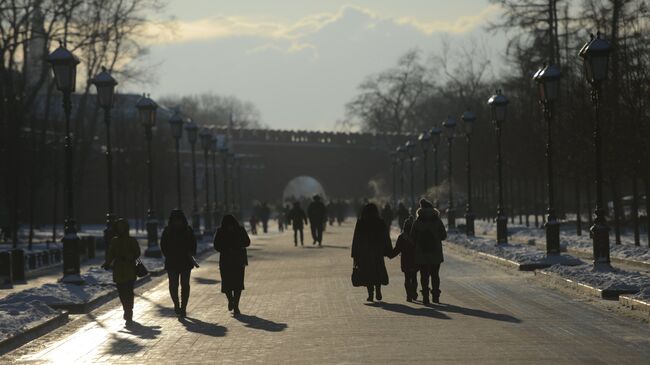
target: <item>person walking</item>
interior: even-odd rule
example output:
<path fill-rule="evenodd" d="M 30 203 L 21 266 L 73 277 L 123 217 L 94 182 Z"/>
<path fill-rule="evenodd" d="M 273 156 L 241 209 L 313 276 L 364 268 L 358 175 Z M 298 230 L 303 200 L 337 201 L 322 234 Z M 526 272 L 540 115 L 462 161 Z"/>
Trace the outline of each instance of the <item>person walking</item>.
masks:
<path fill-rule="evenodd" d="M 390 231 L 394 217 L 393 211 L 389 203 L 386 203 L 383 208 L 381 214 L 382 218 Z"/>
<path fill-rule="evenodd" d="M 309 221 L 311 228 L 311 232 L 313 240 L 313 245 L 317 245 L 322 246 L 323 233 L 324 227 L 326 223 L 327 217 L 327 211 L 325 205 L 323 204 L 319 195 L 315 195 L 312 202 L 308 205 L 308 215 Z"/>
<path fill-rule="evenodd" d="M 410 216 L 409 210 L 406 207 L 403 203 L 404 202 L 400 202 L 398 205 L 397 213 L 398 219 L 398 224 L 400 228 L 403 228 L 405 220 Z"/>
<path fill-rule="evenodd" d="M 250 246 L 250 239 L 246 231 L 232 215 L 227 215 L 223 217 L 220 227 L 215 234 L 213 244 L 216 251 L 220 253 L 219 266 L 221 277 L 221 290 L 226 296 L 228 300 L 228 310 L 233 312 L 235 316 L 240 315 L 239 304 L 242 290 L 244 290 L 244 284 L 245 268 L 248 264 L 246 247 Z"/>
<path fill-rule="evenodd" d="M 169 217 L 168 224 L 163 231 L 160 243 L 162 252 L 165 257 L 165 267 L 168 275 L 170 295 L 174 305 L 174 310 L 177 315 L 185 318 L 190 294 L 190 275 L 195 263 L 193 256 L 196 255 L 197 243 L 192 228 L 188 223 L 184 213 L 179 209 L 173 209 Z M 181 299 L 180 304 L 178 295 L 179 279 L 181 288 Z"/>
<path fill-rule="evenodd" d="M 382 301 L 381 285 L 388 285 L 389 281 L 388 275 L 384 261 L 384 256 L 388 256 L 392 254 L 393 249 L 388 230 L 383 220 L 380 218 L 377 206 L 372 203 L 368 203 L 363 209 L 360 217 L 357 221 L 354 232 L 352 246 L 352 252 L 353 264 L 357 274 L 353 273 L 353 285 L 358 286 L 366 286 L 368 294 L 367 301 L 372 302 L 375 296 L 377 300 Z"/>
<path fill-rule="evenodd" d="M 270 219 L 271 212 L 269 207 L 267 203 L 263 202 L 260 207 L 259 217 L 261 221 L 263 230 L 264 233 L 268 233 L 268 223 Z"/>
<path fill-rule="evenodd" d="M 415 245 L 411 239 L 410 234 L 413 223 L 413 217 L 408 217 L 405 222 L 402 232 L 398 237 L 396 244 L 390 256 L 391 259 L 401 253 L 401 269 L 404 274 L 405 280 L 404 285 L 406 293 L 407 301 L 410 302 L 417 299 L 417 277 L 418 267 L 416 260 Z"/>
<path fill-rule="evenodd" d="M 444 261 L 442 245 L 442 241 L 446 239 L 447 235 L 445 227 L 440 217 L 439 211 L 434 208 L 431 202 L 421 198 L 417 212 L 417 217 L 411 229 L 410 237 L 415 245 L 415 249 L 416 263 L 419 265 L 421 285 L 424 305 L 430 304 L 429 299 L 429 281 L 431 284 L 431 300 L 435 303 L 439 303 L 440 293 L 440 284 L 439 271 L 441 263 Z"/>
<path fill-rule="evenodd" d="M 293 203 L 293 208 L 289 211 L 288 215 L 288 219 L 291 223 L 294 231 L 294 246 L 297 246 L 298 240 L 298 233 L 300 236 L 300 242 L 302 247 L 304 244 L 304 224 L 308 223 L 306 215 L 304 211 L 301 207 L 299 202 L 297 201 Z"/>
<path fill-rule="evenodd" d="M 129 223 L 124 219 L 118 219 L 114 225 L 114 232 L 115 236 L 111 239 L 109 249 L 102 267 L 107 270 L 113 269 L 113 279 L 117 288 L 120 301 L 124 310 L 123 318 L 129 326 L 133 321 L 134 293 L 134 285 L 136 278 L 136 260 L 140 257 L 141 251 L 137 240 L 129 235 Z"/>

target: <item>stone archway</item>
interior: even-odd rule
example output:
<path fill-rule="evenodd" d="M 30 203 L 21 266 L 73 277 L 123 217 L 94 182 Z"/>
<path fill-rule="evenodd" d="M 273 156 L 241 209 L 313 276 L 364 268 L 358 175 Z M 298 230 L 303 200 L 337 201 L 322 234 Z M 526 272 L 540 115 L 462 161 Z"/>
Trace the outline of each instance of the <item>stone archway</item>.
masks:
<path fill-rule="evenodd" d="M 291 200 L 298 200 L 311 199 L 315 195 L 319 195 L 324 198 L 326 198 L 325 190 L 320 182 L 316 179 L 310 176 L 299 176 L 290 180 L 284 188 L 282 196 L 284 201 Z"/>

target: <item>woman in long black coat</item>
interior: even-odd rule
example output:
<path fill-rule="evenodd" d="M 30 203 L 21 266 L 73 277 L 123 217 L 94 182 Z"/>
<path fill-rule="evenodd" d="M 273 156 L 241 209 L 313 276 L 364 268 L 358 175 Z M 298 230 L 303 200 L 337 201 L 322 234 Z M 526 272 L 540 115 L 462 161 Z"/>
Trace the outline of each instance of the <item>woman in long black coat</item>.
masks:
<path fill-rule="evenodd" d="M 191 271 L 194 267 L 194 261 L 193 256 L 196 255 L 197 243 L 192 229 L 189 225 L 183 212 L 178 209 L 173 209 L 168 220 L 168 225 L 164 228 L 161 239 L 161 249 L 165 258 L 165 269 L 167 270 L 169 282 L 169 289 L 176 314 L 182 317 L 186 317 L 186 310 L 190 294 L 190 277 Z M 181 287 L 181 302 L 179 303 L 178 293 L 179 279 Z"/>
<path fill-rule="evenodd" d="M 233 215 L 225 215 L 222 220 L 221 225 L 217 231 L 214 238 L 214 249 L 220 253 L 219 265 L 222 282 L 221 285 L 221 291 L 227 296 L 228 302 L 228 309 L 233 311 L 235 315 L 240 315 L 239 304 L 242 290 L 244 290 L 244 284 L 245 268 L 248 264 L 246 247 L 250 246 L 250 240 L 245 228 L 240 225 Z"/>
<path fill-rule="evenodd" d="M 357 282 L 352 283 L 357 286 L 366 286 L 368 293 L 368 301 L 373 302 L 375 293 L 377 300 L 382 300 L 381 285 L 388 285 L 389 280 L 384 261 L 384 257 L 392 253 L 392 245 L 388 229 L 384 221 L 380 218 L 377 206 L 373 202 L 364 206 L 361 215 L 356 224 L 352 244 L 352 256 L 357 273 Z"/>

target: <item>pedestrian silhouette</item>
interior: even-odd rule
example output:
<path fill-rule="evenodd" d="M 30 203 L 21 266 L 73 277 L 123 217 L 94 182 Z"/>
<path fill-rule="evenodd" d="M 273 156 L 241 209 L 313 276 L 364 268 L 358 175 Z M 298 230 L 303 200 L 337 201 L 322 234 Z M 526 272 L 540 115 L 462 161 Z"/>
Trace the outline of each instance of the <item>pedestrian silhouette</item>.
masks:
<path fill-rule="evenodd" d="M 336 220 L 336 204 L 334 200 L 331 200 L 326 207 L 329 224 L 330 226 L 334 226 L 333 225 Z"/>
<path fill-rule="evenodd" d="M 271 211 L 266 202 L 263 202 L 260 207 L 259 217 L 261 221 L 263 230 L 264 233 L 268 233 L 268 224 L 270 217 Z"/>
<path fill-rule="evenodd" d="M 254 211 L 249 220 L 250 227 L 250 231 L 252 235 L 257 235 L 257 230 L 258 218 L 255 212 L 259 210 L 256 208 L 255 207 Z"/>
<path fill-rule="evenodd" d="M 404 228 L 404 223 L 405 221 L 410 215 L 409 211 L 403 203 L 404 202 L 400 202 L 397 209 L 398 223 L 400 229 Z"/>
<path fill-rule="evenodd" d="M 228 310 L 233 311 L 234 315 L 240 315 L 239 304 L 242 290 L 244 290 L 244 284 L 245 268 L 248 264 L 246 247 L 250 246 L 250 239 L 246 231 L 232 215 L 227 215 L 223 217 L 221 224 L 214 237 L 214 249 L 220 253 L 219 266 L 222 281 L 221 284 L 221 290 L 226 296 L 228 300 Z"/>
<path fill-rule="evenodd" d="M 124 219 L 118 219 L 114 225 L 114 232 L 115 236 L 111 239 L 109 249 L 102 267 L 107 270 L 113 269 L 113 279 L 117 288 L 120 301 L 124 312 L 123 317 L 127 325 L 132 324 L 134 301 L 134 285 L 136 278 L 136 260 L 140 257 L 141 251 L 137 240 L 129 235 L 129 227 L 128 222 Z"/>
<path fill-rule="evenodd" d="M 190 294 L 190 274 L 195 264 L 194 255 L 196 255 L 197 243 L 192 229 L 189 225 L 183 212 L 178 209 L 173 209 L 168 220 L 168 225 L 164 228 L 161 239 L 161 247 L 165 260 L 165 268 L 168 274 L 169 286 L 170 295 L 174 306 L 174 310 L 177 315 L 182 317 L 186 316 L 188 302 Z M 180 304 L 178 295 L 179 279 L 181 288 L 181 299 Z"/>
<path fill-rule="evenodd" d="M 381 214 L 381 216 L 390 231 L 394 217 L 394 215 L 392 209 L 389 203 L 386 203 L 383 208 Z"/>
<path fill-rule="evenodd" d="M 400 261 L 401 265 L 401 269 L 404 274 L 405 278 L 404 286 L 406 291 L 407 301 L 410 302 L 417 299 L 417 277 L 418 267 L 416 261 L 415 245 L 410 236 L 413 221 L 413 217 L 408 217 L 405 222 L 402 233 L 398 237 L 395 247 L 389 257 L 392 259 L 401 253 Z"/>
<path fill-rule="evenodd" d="M 313 240 L 313 244 L 316 245 L 322 246 L 323 233 L 324 227 L 326 223 L 327 217 L 327 211 L 325 205 L 321 202 L 321 196 L 315 195 L 312 202 L 308 205 L 308 212 L 307 212 L 311 228 L 311 232 Z"/>
<path fill-rule="evenodd" d="M 393 249 L 388 230 L 383 220 L 380 218 L 377 206 L 372 203 L 368 203 L 362 210 L 361 216 L 357 221 L 354 232 L 352 245 L 353 271 L 353 285 L 358 286 L 366 286 L 368 295 L 367 301 L 373 302 L 375 293 L 377 300 L 382 301 L 381 285 L 388 285 L 389 280 L 384 261 L 384 256 L 388 256 L 392 254 Z"/>
<path fill-rule="evenodd" d="M 439 303 L 440 293 L 440 284 L 439 271 L 441 263 L 444 261 L 442 244 L 442 240 L 446 240 L 447 234 L 439 213 L 427 199 L 421 199 L 419 205 L 417 212 L 417 217 L 411 229 L 410 237 L 413 241 L 415 245 L 416 261 L 419 266 L 423 300 L 424 305 L 429 304 L 429 280 L 431 283 L 431 300 L 435 303 Z"/>
<path fill-rule="evenodd" d="M 336 219 L 339 226 L 344 222 L 346 214 L 347 214 L 348 208 L 347 202 L 343 200 L 339 200 L 336 205 Z"/>
<path fill-rule="evenodd" d="M 298 233 L 300 236 L 300 240 L 301 246 L 304 245 L 304 234 L 303 230 L 304 228 L 304 224 L 307 224 L 307 217 L 304 211 L 301 207 L 299 202 L 297 201 L 293 203 L 293 208 L 289 211 L 288 218 L 292 225 L 294 232 L 294 246 L 297 246 L 298 238 Z"/>

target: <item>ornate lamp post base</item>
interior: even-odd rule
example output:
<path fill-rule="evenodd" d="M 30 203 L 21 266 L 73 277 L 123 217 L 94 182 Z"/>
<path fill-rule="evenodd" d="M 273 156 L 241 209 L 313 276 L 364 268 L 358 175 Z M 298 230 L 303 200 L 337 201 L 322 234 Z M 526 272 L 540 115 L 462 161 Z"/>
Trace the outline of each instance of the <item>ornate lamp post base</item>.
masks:
<path fill-rule="evenodd" d="M 63 244 L 63 276 L 59 281 L 63 283 L 77 284 L 82 285 L 84 282 L 80 275 L 80 263 L 79 248 L 80 240 L 74 227 L 74 222 L 68 222 L 68 228 L 62 240 Z"/>
<path fill-rule="evenodd" d="M 549 214 L 547 217 L 547 221 L 544 226 L 546 231 L 546 243 L 547 255 L 560 255 L 560 223 L 554 215 Z"/>
<path fill-rule="evenodd" d="M 154 216 L 153 212 L 149 211 L 147 215 L 148 215 L 146 224 L 147 234 L 147 238 L 148 246 L 144 253 L 145 257 L 162 258 L 162 252 L 158 244 L 158 223 Z"/>
<path fill-rule="evenodd" d="M 110 213 L 106 215 L 106 226 L 103 232 L 103 235 L 105 247 L 105 252 L 108 252 L 110 246 L 110 242 L 114 235 L 113 224 L 114 226 L 115 219 L 115 215 Z"/>
<path fill-rule="evenodd" d="M 475 219 L 475 215 L 471 212 L 467 212 L 465 215 L 466 225 L 466 235 L 470 237 L 476 236 L 475 235 L 475 227 L 474 223 Z"/>
<path fill-rule="evenodd" d="M 209 207 L 206 207 L 204 211 L 204 235 L 209 236 L 213 235 L 212 220 L 213 214 L 209 209 Z"/>
<path fill-rule="evenodd" d="M 505 214 L 501 213 L 502 214 L 498 214 L 496 219 L 497 223 L 497 245 L 506 244 L 508 243 L 507 221 L 507 217 Z"/>
<path fill-rule="evenodd" d="M 194 233 L 196 237 L 200 237 L 201 236 L 200 217 L 198 210 L 194 209 L 192 212 L 192 226 Z"/>
<path fill-rule="evenodd" d="M 455 221 L 456 215 L 456 213 L 454 209 L 452 208 L 450 208 L 446 210 L 446 211 L 448 223 L 448 229 L 455 229 L 456 227 Z"/>
<path fill-rule="evenodd" d="M 593 225 L 590 229 L 590 233 L 593 239 L 594 259 L 594 267 L 601 267 L 610 268 L 610 257 L 609 234 L 610 228 L 603 219 L 596 218 Z"/>

